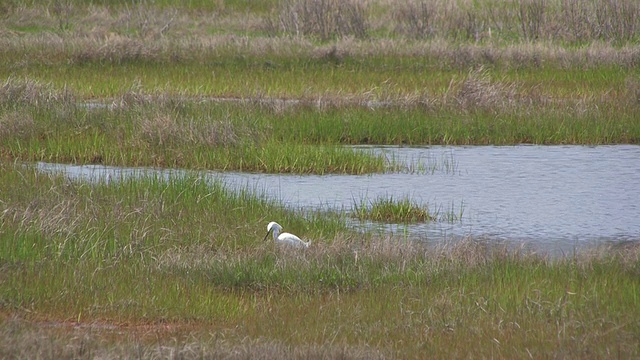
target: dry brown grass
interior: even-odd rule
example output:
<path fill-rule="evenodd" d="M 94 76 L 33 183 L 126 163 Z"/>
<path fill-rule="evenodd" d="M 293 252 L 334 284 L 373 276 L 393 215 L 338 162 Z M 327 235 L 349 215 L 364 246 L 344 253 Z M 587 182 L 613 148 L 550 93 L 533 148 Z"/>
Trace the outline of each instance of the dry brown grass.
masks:
<path fill-rule="evenodd" d="M 118 244 L 122 244 L 115 252 L 115 257 L 128 254 L 146 252 L 150 245 L 143 245 L 150 237 L 157 236 L 160 241 L 170 241 L 175 237 L 175 233 L 162 228 L 157 232 L 150 232 L 151 225 L 156 219 L 164 205 L 162 199 L 151 197 L 145 198 L 134 205 L 124 203 L 122 200 L 93 194 L 89 197 L 86 192 L 92 184 L 74 182 L 63 177 L 53 176 L 51 185 L 46 188 L 22 188 L 22 192 L 11 193 L 16 199 L 9 200 L 0 213 L 0 223 L 12 228 L 15 233 L 15 239 L 26 237 L 32 239 L 34 247 L 40 246 L 45 249 L 38 255 L 46 258 L 83 260 L 94 255 L 93 253 Z M 114 224 L 132 223 L 132 231 L 124 235 L 115 230 Z M 137 217 L 140 213 L 148 214 L 143 218 Z M 17 191 L 9 187 L 8 192 Z"/>
<path fill-rule="evenodd" d="M 62 181 L 44 191 L 48 194 L 33 197 L 30 201 L 21 202 L 17 205 L 6 207 L 0 215 L 0 222 L 14 225 L 16 237 L 25 236 L 25 234 L 38 234 L 37 239 L 48 239 L 44 245 L 48 249 L 43 252 L 56 258 L 65 257 L 72 252 L 82 258 L 93 249 L 103 246 L 110 240 L 104 237 L 108 231 L 97 214 L 100 211 L 96 209 L 99 205 L 80 196 L 72 187 L 81 186 L 68 181 Z M 127 217 L 125 213 L 114 210 L 114 221 L 124 221 Z"/>
<path fill-rule="evenodd" d="M 398 33 L 408 37 L 419 39 L 432 38 L 435 34 L 435 24 L 438 13 L 435 2 L 417 1 L 406 3 L 397 7 L 393 14 L 397 24 L 395 30 Z"/>
<path fill-rule="evenodd" d="M 623 241 L 615 243 L 606 244 L 593 248 L 584 249 L 577 254 L 575 261 L 583 267 L 592 267 L 595 263 L 610 262 L 618 262 L 623 267 L 631 269 L 638 266 L 640 263 L 640 240 L 633 241 Z"/>
<path fill-rule="evenodd" d="M 342 259 L 357 266 L 363 262 L 386 264 L 406 264 L 418 262 L 424 265 L 423 271 L 429 272 L 438 269 L 463 269 L 470 270 L 496 262 L 507 261 L 527 263 L 531 262 L 549 265 L 558 261 L 572 261 L 587 267 L 605 261 L 617 262 L 629 269 L 635 268 L 640 260 L 640 242 L 630 242 L 582 249 L 578 253 L 562 256 L 553 256 L 544 252 L 540 253 L 526 244 L 500 243 L 479 239 L 465 238 L 437 244 L 429 244 L 418 241 L 386 236 L 365 239 L 340 233 L 329 241 L 322 239 L 304 239 L 312 242 L 311 248 L 304 250 L 280 246 L 270 241 L 258 243 L 253 247 L 233 251 L 214 248 L 209 243 L 171 248 L 158 255 L 156 263 L 159 269 L 207 269 L 212 267 L 253 262 L 266 256 L 273 256 L 278 259 L 274 265 L 276 270 L 285 270 L 290 267 L 300 271 L 312 269 L 319 264 L 327 263 L 327 259 Z"/>
<path fill-rule="evenodd" d="M 10 67 L 19 68 L 26 62 L 64 60 L 79 63 L 90 61 L 105 61 L 120 62 L 140 60 L 176 61 L 205 59 L 223 53 L 241 53 L 248 56 L 262 56 L 273 54 L 280 56 L 325 57 L 335 55 L 338 60 L 346 56 L 394 55 L 401 56 L 428 56 L 440 59 L 443 65 L 462 67 L 484 64 L 501 63 L 513 68 L 547 63 L 577 66 L 618 65 L 635 68 L 640 62 L 640 52 L 631 39 L 639 32 L 636 18 L 640 17 L 640 6 L 632 0 L 613 0 L 591 4 L 567 0 L 548 1 L 526 0 L 507 3 L 500 7 L 477 7 L 467 0 L 453 2 L 409 1 L 402 3 L 320 0 L 286 1 L 272 16 L 233 13 L 181 11 L 175 8 L 157 8 L 142 4 L 130 7 L 72 6 L 71 11 L 57 9 L 53 6 L 13 7 L 0 23 L 0 46 L 7 51 L 30 49 L 30 57 L 11 63 Z M 518 34 L 526 41 L 504 41 L 498 37 L 501 32 L 507 34 Z M 273 34 L 283 32 L 301 36 L 265 37 L 260 35 L 264 28 Z M 368 33 L 388 34 L 390 30 L 397 33 L 395 37 L 375 36 L 365 39 Z M 333 40 L 331 45 L 314 44 L 313 37 Z M 564 42 L 578 41 L 584 46 L 569 49 Z M 68 23 L 67 30 L 57 30 L 61 23 Z M 377 15 L 368 15 L 375 8 Z M 505 35 L 509 39 L 516 35 Z"/>
<path fill-rule="evenodd" d="M 376 237 L 366 240 L 351 237 L 340 233 L 329 241 L 322 239 L 311 239 L 312 245 L 307 250 L 302 250 L 278 245 L 270 241 L 263 243 L 257 243 L 255 247 L 233 251 L 217 249 L 208 244 L 203 244 L 186 247 L 172 248 L 165 251 L 157 257 L 158 268 L 205 269 L 213 267 L 247 263 L 269 256 L 276 257 L 275 269 L 280 270 L 294 268 L 298 271 L 310 270 L 330 259 L 343 258 L 357 267 L 362 261 L 370 263 L 405 264 L 418 261 L 425 264 L 425 270 L 463 266 L 470 269 L 501 259 L 512 258 L 526 258 L 544 260 L 533 252 L 520 247 L 516 248 L 467 238 L 434 245 L 395 237 Z"/>
<path fill-rule="evenodd" d="M 627 97 L 629 104 L 633 106 L 637 106 L 640 105 L 640 78 L 636 77 L 630 77 L 625 80 L 625 93 Z"/>
<path fill-rule="evenodd" d="M 25 207 L 27 208 L 20 208 L 14 207 L 5 209 L 2 215 L 2 219 L 19 224 L 20 233 L 26 233 L 33 232 L 41 234 L 48 237 L 59 237 L 66 238 L 70 235 L 78 232 L 80 224 L 87 219 L 82 216 L 83 212 L 79 206 L 79 201 L 76 199 L 62 199 L 58 202 L 54 204 L 43 204 L 41 199 L 35 199 Z M 56 191 L 53 187 L 51 190 Z"/>
<path fill-rule="evenodd" d="M 480 68 L 471 70 L 466 78 L 461 83 L 455 98 L 459 106 L 463 109 L 479 109 L 488 110 L 497 109 L 504 112 L 515 105 L 517 91 L 514 84 L 506 84 L 502 82 L 491 81 L 487 72 L 481 66 Z"/>
<path fill-rule="evenodd" d="M 467 69 L 471 67 L 483 65 L 499 65 L 505 69 L 536 68 L 544 65 L 563 68 L 579 67 L 590 68 L 601 66 L 621 66 L 625 68 L 633 68 L 640 65 L 640 48 L 631 44 L 619 46 L 606 42 L 593 42 L 577 48 L 569 48 L 547 42 L 524 43 L 505 46 L 490 43 L 468 44 L 455 44 L 442 39 L 416 42 L 404 39 L 368 39 L 362 40 L 348 37 L 335 40 L 331 45 L 315 44 L 307 38 L 245 36 L 230 34 L 203 36 L 191 36 L 179 39 L 166 38 L 150 41 L 127 34 L 112 34 L 102 37 L 88 37 L 69 35 L 64 38 L 52 33 L 34 35 L 0 37 L 0 46 L 6 50 L 5 57 L 13 53 L 19 54 L 28 49 L 29 56 L 18 61 L 11 61 L 9 66 L 18 70 L 29 65 L 43 63 L 53 64 L 60 61 L 76 64 L 105 61 L 117 64 L 129 61 L 148 61 L 174 63 L 189 61 L 202 61 L 220 56 L 277 57 L 291 57 L 301 59 L 320 59 L 337 63 L 348 57 L 371 57 L 380 56 L 421 57 L 434 59 L 441 68 Z"/>
<path fill-rule="evenodd" d="M 177 119 L 170 114 L 158 112 L 146 115 L 138 120 L 138 125 L 140 138 L 154 146 L 171 146 L 188 144 L 194 146 L 205 146 L 209 147 L 222 146 L 229 146 L 238 144 L 241 137 L 238 133 L 241 128 L 232 124 L 229 120 L 212 121 L 208 122 L 198 121 L 192 119 L 187 121 Z"/>
<path fill-rule="evenodd" d="M 6 138 L 10 138 L 25 139 L 30 137 L 35 131 L 35 124 L 31 115 L 16 111 L 14 112 L 8 112 L 0 115 L 0 141 Z"/>
<path fill-rule="evenodd" d="M 315 36 L 322 40 L 326 40 L 353 36 L 359 38 L 365 38 L 369 29 L 366 19 L 366 3 L 361 1 L 313 0 L 285 0 L 282 4 L 275 17 L 267 20 L 265 27 L 274 35 L 281 33 L 291 34 L 295 36 Z"/>
<path fill-rule="evenodd" d="M 640 14 L 640 3 L 628 0 L 614 0 L 591 2 L 572 0 L 563 0 L 560 4 L 560 11 L 557 17 L 550 20 L 558 37 L 570 41 L 589 41 L 593 39 L 602 39 L 610 41 L 629 41 L 636 35 L 639 28 L 637 19 Z"/>
<path fill-rule="evenodd" d="M 10 105 L 21 104 L 39 106 L 46 106 L 52 104 L 58 104 L 66 105 L 75 104 L 75 96 L 69 89 L 65 88 L 61 90 L 55 90 L 52 86 L 44 84 L 34 80 L 26 79 L 18 79 L 10 77 L 0 83 L 0 105 Z"/>
<path fill-rule="evenodd" d="M 100 323 L 88 324 L 58 322 L 36 323 L 29 323 L 16 318 L 0 320 L 0 337 L 4 340 L 0 346 L 0 358 L 59 359 L 121 359 L 126 358 L 149 359 L 284 359 L 379 359 L 387 358 L 383 352 L 366 346 L 354 346 L 323 344 L 319 345 L 291 346 L 275 340 L 246 338 L 236 339 L 232 331 L 211 331 L 204 327 L 185 326 L 183 330 L 180 326 L 163 324 L 139 326 L 132 326 Z"/>
<path fill-rule="evenodd" d="M 224 4 L 211 7 L 206 11 L 187 10 L 180 7 L 156 7 L 145 3 L 110 7 L 86 5 L 63 1 L 27 6 L 6 6 L 7 15 L 0 23 L 0 32 L 23 37 L 37 32 L 32 29 L 40 29 L 45 33 L 59 33 L 62 37 L 77 36 L 89 39 L 104 39 L 114 35 L 138 38 L 147 41 L 160 41 L 168 39 L 188 41 L 194 38 L 207 38 L 212 33 L 252 33 L 266 31 L 273 35 L 310 36 L 324 40 L 349 37 L 362 38 L 392 33 L 396 37 L 408 39 L 436 39 L 478 43 L 500 43 L 504 41 L 527 42 L 533 41 L 570 42 L 580 43 L 598 41 L 625 43 L 637 40 L 639 27 L 637 19 L 640 15 L 640 4 L 633 0 L 611 0 L 595 2 L 572 0 L 516 0 L 491 4 L 466 0 L 446 1 L 407 0 L 402 2 L 383 0 L 364 1 L 360 0 L 341 1 L 329 0 L 288 0 L 266 13 L 226 10 Z"/>
<path fill-rule="evenodd" d="M 479 42 L 492 42 L 502 38 L 515 38 L 519 41 L 539 41 L 589 42 L 599 40 L 621 42 L 628 42 L 637 37 L 638 22 L 634 20 L 640 15 L 640 4 L 631 0 L 616 0 L 589 2 L 573 0 L 519 0 L 488 4 L 461 0 L 452 2 L 415 0 L 410 0 L 399 4 L 393 4 L 384 1 L 380 3 L 394 10 L 389 22 L 395 24 L 395 31 L 401 35 L 416 38 L 437 38 Z"/>

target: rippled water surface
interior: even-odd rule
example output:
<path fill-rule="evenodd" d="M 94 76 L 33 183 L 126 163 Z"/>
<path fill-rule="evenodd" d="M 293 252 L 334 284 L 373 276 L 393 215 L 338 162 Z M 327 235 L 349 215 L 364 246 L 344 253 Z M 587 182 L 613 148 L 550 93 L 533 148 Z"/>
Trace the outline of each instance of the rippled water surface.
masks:
<path fill-rule="evenodd" d="M 387 196 L 397 198 L 408 197 L 441 212 L 463 213 L 462 220 L 454 223 L 438 222 L 407 226 L 387 224 L 381 227 L 386 231 L 406 233 L 410 236 L 436 242 L 444 239 L 468 236 L 527 243 L 549 250 L 571 251 L 575 247 L 609 241 L 615 242 L 640 239 L 640 146 L 618 145 L 590 147 L 581 146 L 445 147 L 413 148 L 370 148 L 415 165 L 422 164 L 424 171 L 405 174 L 381 174 L 357 176 L 345 175 L 275 175 L 236 173 L 206 173 L 210 177 L 219 178 L 232 187 L 250 187 L 295 208 L 329 208 L 348 211 L 356 204 Z M 96 179 L 108 176 L 115 177 L 141 174 L 150 170 L 128 169 L 99 166 L 70 166 L 39 163 L 39 168 L 44 171 L 63 171 L 73 178 Z"/>

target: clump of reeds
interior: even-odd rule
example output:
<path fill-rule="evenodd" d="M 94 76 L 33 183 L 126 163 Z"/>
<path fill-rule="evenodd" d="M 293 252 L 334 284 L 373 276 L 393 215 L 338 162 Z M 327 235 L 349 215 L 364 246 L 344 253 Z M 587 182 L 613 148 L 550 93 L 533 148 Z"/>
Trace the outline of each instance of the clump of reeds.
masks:
<path fill-rule="evenodd" d="M 581 42 L 596 40 L 602 40 L 622 42 L 629 41 L 637 37 L 638 24 L 636 20 L 640 13 L 640 5 L 636 2 L 629 0 L 617 0 L 597 2 L 582 2 L 575 0 L 561 1 L 559 12 L 550 14 L 554 20 L 550 21 L 556 28 L 558 37 L 568 41 Z"/>
<path fill-rule="evenodd" d="M 468 75 L 461 84 L 455 97 L 459 106 L 463 109 L 468 110 L 472 110 L 476 109 L 485 110 L 504 111 L 515 106 L 516 93 L 514 84 L 505 84 L 490 80 L 488 72 L 481 67 L 476 69 L 471 70 Z"/>
<path fill-rule="evenodd" d="M 35 132 L 36 126 L 32 116 L 27 113 L 16 111 L 11 112 L 0 113 L 0 141 L 10 138 L 17 139 L 28 139 Z"/>
<path fill-rule="evenodd" d="M 61 90 L 54 89 L 52 85 L 42 83 L 38 81 L 29 79 L 18 79 L 13 77 L 9 77 L 0 84 L 0 106 L 5 106 L 28 105 L 37 106 L 66 105 L 75 104 L 76 98 L 74 94 L 66 87 Z"/>
<path fill-rule="evenodd" d="M 497 39 L 504 39 L 529 42 L 543 40 L 563 42 L 613 41 L 623 43 L 637 39 L 637 21 L 633 21 L 640 13 L 640 5 L 630 0 L 621 0 L 598 2 L 525 0 L 502 3 L 498 6 L 486 6 L 478 3 L 472 4 L 465 0 L 452 2 L 438 1 L 412 0 L 398 5 L 393 13 L 396 34 L 416 38 L 437 38 L 468 42 L 491 42 Z"/>
<path fill-rule="evenodd" d="M 395 31 L 400 34 L 410 37 L 420 39 L 430 38 L 434 36 L 436 23 L 436 18 L 439 10 L 433 1 L 408 1 L 397 6 L 394 13 L 394 18 L 397 24 Z"/>
<path fill-rule="evenodd" d="M 138 129 L 142 139 L 150 143 L 151 145 L 161 147 L 166 146 L 170 147 L 175 146 L 204 146 L 208 147 L 237 145 L 240 141 L 239 126 L 235 126 L 228 121 L 213 120 L 206 122 L 193 119 L 185 121 L 181 119 L 177 119 L 170 114 L 164 113 L 152 113 L 138 119 Z"/>
<path fill-rule="evenodd" d="M 640 106 L 640 78 L 636 77 L 630 77 L 625 80 L 625 90 L 628 101 L 631 106 L 635 107 Z"/>
<path fill-rule="evenodd" d="M 112 107 L 117 110 L 131 113 L 133 117 L 133 139 L 140 139 L 157 148 L 167 148 L 189 146 L 211 148 L 237 146 L 243 143 L 255 143 L 261 139 L 257 129 L 250 128 L 245 124 L 238 121 L 232 122 L 228 113 L 217 118 L 208 114 L 204 116 L 186 115 L 181 110 L 193 107 L 199 102 L 197 98 L 188 98 L 183 95 L 172 95 L 166 92 L 148 93 L 142 90 L 142 86 L 138 82 L 113 102 Z"/>
<path fill-rule="evenodd" d="M 340 37 L 352 36 L 363 39 L 367 34 L 368 29 L 365 3 L 359 1 L 317 0 L 288 0 L 283 2 L 275 19 L 269 20 L 267 26 L 273 34 L 282 32 L 299 36 L 315 36 L 322 40 L 327 40 Z"/>
<path fill-rule="evenodd" d="M 390 223 L 409 223 L 435 221 L 437 217 L 430 213 L 428 208 L 420 205 L 415 201 L 407 197 L 396 200 L 392 197 L 381 197 L 372 201 L 368 204 L 364 201 L 354 204 L 353 216 L 361 220 L 367 220 Z"/>

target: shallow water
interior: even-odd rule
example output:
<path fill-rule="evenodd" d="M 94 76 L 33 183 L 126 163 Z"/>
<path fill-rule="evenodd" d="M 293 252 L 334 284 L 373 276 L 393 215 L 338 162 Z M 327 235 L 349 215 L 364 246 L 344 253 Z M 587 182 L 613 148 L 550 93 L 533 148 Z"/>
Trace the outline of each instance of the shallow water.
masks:
<path fill-rule="evenodd" d="M 388 196 L 399 198 L 408 197 L 441 212 L 463 213 L 461 222 L 434 222 L 408 226 L 388 224 L 378 225 L 382 230 L 434 242 L 468 236 L 498 241 L 523 242 L 542 250 L 568 253 L 579 247 L 607 242 L 620 242 L 640 239 L 640 145 L 590 146 L 505 146 L 404 148 L 389 147 L 369 149 L 423 168 L 420 172 L 366 175 L 294 175 L 206 172 L 207 177 L 222 179 L 228 186 L 254 189 L 295 208 L 315 208 L 349 210 L 356 204 Z M 168 175 L 179 171 L 128 169 L 100 166 L 74 166 L 39 163 L 37 167 L 43 171 L 64 171 L 69 177 L 94 180 L 106 177 L 137 176 L 150 171 Z"/>

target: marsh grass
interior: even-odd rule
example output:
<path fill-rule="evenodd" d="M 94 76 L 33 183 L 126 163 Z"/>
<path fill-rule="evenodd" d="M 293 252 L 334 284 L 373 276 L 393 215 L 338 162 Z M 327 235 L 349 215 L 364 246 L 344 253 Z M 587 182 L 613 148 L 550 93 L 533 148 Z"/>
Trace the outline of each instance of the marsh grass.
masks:
<path fill-rule="evenodd" d="M 164 246 L 196 244 L 203 242 L 235 248 L 252 238 L 262 239 L 264 227 L 268 221 L 264 220 L 264 214 L 269 214 L 285 223 L 294 230 L 303 223 L 299 220 L 292 220 L 285 209 L 270 202 L 246 189 L 235 193 L 216 181 L 210 183 L 193 174 L 166 179 L 158 175 L 133 179 L 123 179 L 91 186 L 85 183 L 69 181 L 60 176 L 49 177 L 35 173 L 34 169 L 12 170 L 9 164 L 3 174 L 3 192 L 9 194 L 2 199 L 15 205 L 4 208 L 2 217 L 5 228 L 38 240 L 39 245 L 33 248 L 34 253 L 25 255 L 36 258 L 93 259 L 127 256 L 143 256 L 149 249 Z M 258 232 L 245 227 L 226 234 L 222 225 L 234 218 L 240 219 L 242 213 L 246 223 L 262 223 Z M 308 218 L 313 220 L 314 226 L 332 229 L 339 224 L 338 219 L 328 216 L 319 217 L 309 214 Z M 3 244 L 8 251 L 17 245 L 15 254 L 22 254 L 24 242 L 9 237 Z M 188 224 L 189 234 L 174 232 L 172 224 Z M 21 188 L 20 181 L 25 182 L 26 188 Z M 188 211 L 196 212 L 189 216 Z"/>
<path fill-rule="evenodd" d="M 377 199 L 373 200 L 368 203 L 363 200 L 358 203 L 354 204 L 353 216 L 361 220 L 369 220 L 387 223 L 408 223 L 436 221 L 437 217 L 432 214 L 427 207 L 421 205 L 408 197 L 405 197 L 395 201 L 392 197 L 381 197 Z"/>
<path fill-rule="evenodd" d="M 67 88 L 59 90 L 35 81 L 10 78 L 3 84 L 0 105 L 0 138 L 3 158 L 53 162 L 98 163 L 113 165 L 173 167 L 262 172 L 317 173 L 363 173 L 412 170 L 392 159 L 361 149 L 351 149 L 335 145 L 372 144 L 423 145 L 442 144 L 517 144 L 521 143 L 552 144 L 564 143 L 585 144 L 637 143 L 640 129 L 635 117 L 638 104 L 635 78 L 627 78 L 616 100 L 586 96 L 579 100 L 554 101 L 536 93 L 524 94 L 521 87 L 501 80 L 494 80 L 488 70 L 480 68 L 469 72 L 460 80 L 449 84 L 449 89 L 440 96 L 419 100 L 386 101 L 383 105 L 372 107 L 357 104 L 332 103 L 331 98 L 315 103 L 302 101 L 289 103 L 265 98 L 244 101 L 220 101 L 165 92 L 150 93 L 134 88 L 107 104 L 96 103 L 84 104 L 75 101 L 76 96 Z"/>
<path fill-rule="evenodd" d="M 249 191 L 236 193 L 193 176 L 166 179 L 116 180 L 91 185 L 35 172 L 31 167 L 3 163 L 0 173 L 0 269 L 0 329 L 3 339 L 0 351 L 5 356 L 21 355 L 32 357 L 45 351 L 65 357 L 118 356 L 157 356 L 168 352 L 196 358 L 207 354 L 234 357 L 229 352 L 260 356 L 283 354 L 294 359 L 312 354 L 329 357 L 339 353 L 351 357 L 401 357 L 469 355 L 489 356 L 499 350 L 503 357 L 546 356 L 559 352 L 569 356 L 606 355 L 613 349 L 623 356 L 637 356 L 638 317 L 638 271 L 640 246 L 611 247 L 569 258 L 551 259 L 532 253 L 468 239 L 435 246 L 419 242 L 349 232 L 342 217 L 294 213 Z M 274 242 L 262 242 L 267 221 L 277 219 L 290 231 L 312 241 L 313 246 L 305 251 L 278 247 Z"/>
<path fill-rule="evenodd" d="M 637 25 L 630 19 L 638 14 L 640 8 L 636 3 L 626 0 L 591 3 L 575 1 L 556 1 L 528 0 L 508 1 L 491 5 L 464 0 L 456 2 L 412 0 L 395 7 L 391 13 L 395 30 L 399 35 L 412 37 L 420 39 L 436 37 L 475 42 L 490 42 L 499 39 L 505 41 L 535 41 L 542 40 L 575 43 L 597 40 L 624 42 L 629 41 L 637 36 Z"/>
<path fill-rule="evenodd" d="M 620 0 L 592 3 L 573 0 L 521 0 L 507 1 L 496 4 L 474 2 L 469 0 L 445 1 L 410 0 L 398 4 L 384 0 L 370 1 L 317 1 L 301 0 L 249 2 L 245 1 L 200 1 L 178 2 L 169 0 L 152 3 L 131 4 L 121 1 L 114 2 L 58 1 L 47 5 L 27 0 L 10 0 L 3 8 L 9 14 L 3 22 L 10 30 L 26 32 L 48 31 L 62 34 L 73 32 L 94 34 L 100 36 L 106 33 L 127 35 L 150 39 L 183 37 L 190 33 L 200 35 L 233 32 L 256 34 L 267 32 L 273 36 L 284 34 L 296 36 L 310 36 L 326 41 L 341 37 L 386 37 L 418 39 L 434 39 L 466 43 L 487 42 L 506 43 L 540 41 L 579 44 L 590 41 L 625 43 L 637 40 L 637 25 L 634 20 L 640 11 L 640 6 L 632 0 Z M 199 27 L 190 27 L 195 22 Z"/>
<path fill-rule="evenodd" d="M 459 85 L 454 97 L 461 109 L 470 110 L 491 111 L 508 112 L 509 109 L 515 107 L 517 90 L 514 84 L 506 84 L 502 82 L 491 80 L 487 71 L 484 68 L 480 67 L 471 71 Z M 529 98 L 529 102 L 539 102 L 532 98 Z"/>
<path fill-rule="evenodd" d="M 453 203 L 447 210 L 441 205 L 435 208 L 435 210 L 428 205 L 423 205 L 407 196 L 395 200 L 392 195 L 388 197 L 381 197 L 367 201 L 363 199 L 358 202 L 354 202 L 352 214 L 350 215 L 362 221 L 373 221 L 385 223 L 410 223 L 431 222 L 435 221 L 453 223 L 461 221 L 464 213 L 464 203 L 462 202 L 457 210 Z"/>
<path fill-rule="evenodd" d="M 292 347 L 284 341 L 264 339 L 235 339 L 225 329 L 207 334 L 203 327 L 177 327 L 169 332 L 175 336 L 172 340 L 162 335 L 154 340 L 147 340 L 152 337 L 151 333 L 158 335 L 153 326 L 142 326 L 125 329 L 107 324 L 90 324 L 86 326 L 78 326 L 74 323 L 53 323 L 37 326 L 18 319 L 11 319 L 0 325 L 0 333 L 7 341 L 0 350 L 0 355 L 9 358 L 42 358 L 71 359 L 100 358 L 104 359 L 131 358 L 149 359 L 168 358 L 194 359 L 199 358 L 232 359 L 260 358 L 267 359 L 334 359 L 338 358 L 357 359 L 386 359 L 385 353 L 367 346 L 352 346 L 325 344 Z M 188 336 L 187 331 L 193 333 Z"/>
<path fill-rule="evenodd" d="M 272 1 L 109 2 L 12 0 L 0 4 L 0 78 L 0 156 L 0 189 L 0 357 L 38 358 L 154 357 L 275 358 L 476 358 L 639 357 L 640 320 L 639 247 L 633 244 L 557 259 L 470 239 L 438 246 L 348 231 L 343 215 L 293 212 L 250 191 L 232 192 L 219 183 L 208 183 L 198 177 L 123 179 L 90 185 L 40 173 L 16 162 L 33 160 L 279 172 L 388 172 L 389 160 L 334 146 L 341 144 L 595 144 L 639 141 L 637 66 L 637 4 L 631 0 L 596 2 L 558 1 L 518 1 L 487 5 L 480 2 L 408 1 L 406 9 L 387 1 L 360 3 L 290 1 L 283 3 Z M 266 223 L 273 219 L 314 244 L 308 251 L 295 251 L 262 241 Z M 300 33 L 293 16 L 307 5 L 314 28 Z M 350 13 L 334 11 L 345 5 L 356 5 L 355 22 L 344 24 L 334 21 Z"/>
<path fill-rule="evenodd" d="M 542 356 L 559 350 L 570 355 L 602 354 L 614 348 L 622 354 L 636 354 L 635 339 L 639 330 L 632 320 L 638 317 L 634 295 L 638 288 L 633 261 L 622 267 L 617 259 L 608 255 L 600 260 L 583 259 L 577 264 L 569 260 L 553 263 L 527 256 L 512 256 L 500 250 L 492 252 L 474 243 L 457 244 L 434 251 L 394 241 L 356 247 L 338 240 L 331 246 L 305 254 L 283 250 L 265 254 L 259 252 L 218 254 L 206 249 L 175 249 L 171 255 L 162 255 L 157 269 L 152 263 L 141 267 L 124 262 L 91 272 L 92 266 L 63 271 L 57 266 L 42 269 L 55 272 L 75 286 L 67 294 L 55 296 L 57 307 L 42 299 L 54 297 L 62 283 L 51 284 L 51 291 L 31 294 L 34 285 L 22 284 L 22 307 L 28 306 L 30 314 L 20 313 L 29 321 L 78 321 L 82 324 L 105 323 L 132 337 L 127 339 L 140 351 L 169 346 L 185 350 L 173 341 L 178 337 L 185 346 L 199 348 L 208 353 L 216 348 L 218 336 L 223 336 L 236 352 L 242 349 L 259 356 L 269 349 L 247 345 L 248 339 L 287 344 L 279 350 L 290 355 L 309 349 L 309 344 L 322 344 L 329 353 L 342 349 L 355 356 L 363 348 L 389 356 L 414 357 L 427 351 L 436 355 L 489 353 L 496 350 L 484 345 L 486 341 L 500 342 L 503 356 L 526 356 L 528 351 Z M 51 345 L 24 338 L 14 331 L 3 347 L 9 351 L 38 351 Z M 84 344 L 92 351 L 119 352 L 122 341 Z M 144 324 L 157 335 L 146 341 L 134 335 L 139 331 L 125 324 Z M 113 335 L 89 328 L 74 330 L 75 334 L 92 334 L 94 340 L 114 339 Z M 45 333 L 48 339 L 64 338 L 64 331 L 49 328 Z M 43 274 L 34 277 L 29 269 L 20 276 L 38 284 Z M 617 291 L 617 301 L 606 301 L 603 295 L 612 289 Z M 6 291 L 7 306 L 12 307 L 14 292 Z M 16 339 L 30 340 L 31 350 L 26 350 Z M 116 282 L 117 286 L 109 285 L 121 277 L 135 280 Z M 111 297 L 103 296 L 101 288 L 110 289 Z M 547 335 L 560 331 L 560 338 Z M 144 286 L 136 277 L 145 278 Z M 212 328 L 218 335 L 211 339 Z M 88 300 L 84 292 L 93 292 Z M 93 275 L 81 276 L 85 270 Z"/>
<path fill-rule="evenodd" d="M 398 170 L 402 165 L 390 161 L 369 151 L 349 149 L 325 142 L 312 142 L 280 135 L 272 129 L 279 118 L 268 109 L 262 113 L 260 103 L 245 110 L 242 104 L 221 104 L 213 102 L 202 104 L 195 100 L 163 95 L 153 98 L 140 92 L 128 92 L 108 106 L 88 106 L 52 100 L 55 96 L 41 95 L 52 90 L 29 81 L 19 82 L 9 79 L 5 85 L 6 100 L 0 107 L 0 140 L 2 144 L 2 155 L 6 158 L 36 161 L 84 163 L 99 163 L 113 165 L 172 167 L 262 172 L 301 173 L 366 173 Z"/>
<path fill-rule="evenodd" d="M 267 18 L 265 26 L 271 34 L 285 33 L 297 36 L 314 36 L 324 41 L 337 38 L 353 36 L 354 37 L 363 38 L 367 35 L 368 27 L 366 16 L 366 3 L 359 1 L 345 1 L 325 0 L 321 1 L 307 0 L 286 0 L 281 3 L 276 15 L 271 18 Z"/>

